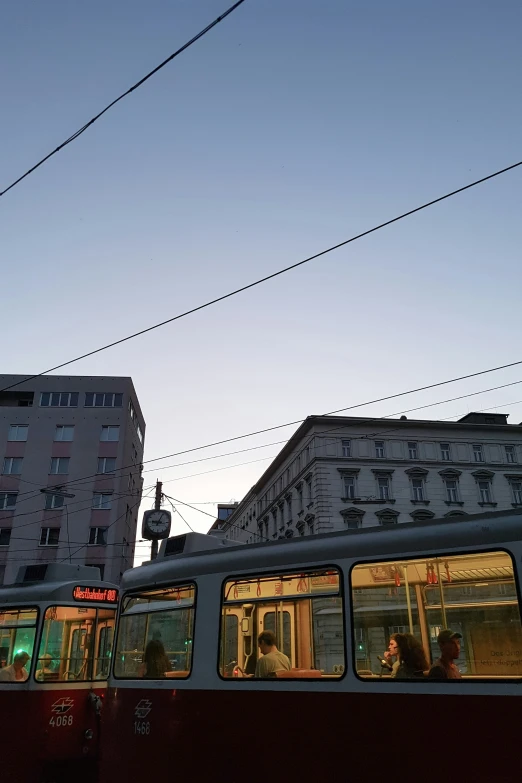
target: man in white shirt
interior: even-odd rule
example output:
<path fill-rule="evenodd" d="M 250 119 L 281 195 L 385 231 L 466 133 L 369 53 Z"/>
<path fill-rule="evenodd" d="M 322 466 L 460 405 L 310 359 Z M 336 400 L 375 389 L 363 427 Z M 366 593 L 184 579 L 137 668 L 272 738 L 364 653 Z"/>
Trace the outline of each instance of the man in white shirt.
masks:
<path fill-rule="evenodd" d="M 27 680 L 29 675 L 25 667 L 26 663 L 31 659 L 28 653 L 22 651 L 14 655 L 13 662 L 11 665 L 0 669 L 0 682 L 23 682 Z"/>

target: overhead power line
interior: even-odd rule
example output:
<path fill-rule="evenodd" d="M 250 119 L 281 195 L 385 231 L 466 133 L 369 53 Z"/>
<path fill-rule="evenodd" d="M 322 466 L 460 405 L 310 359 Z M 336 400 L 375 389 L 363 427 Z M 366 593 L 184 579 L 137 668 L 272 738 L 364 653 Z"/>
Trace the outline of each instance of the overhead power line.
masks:
<path fill-rule="evenodd" d="M 306 258 L 227 293 L 158 323 L 81 355 L 3 388 L 0 393 L 72 364 L 159 328 L 209 307 L 248 290 L 297 268 L 307 263 L 401 220 L 422 210 L 509 171 L 522 165 L 522 161 L 520 161 L 421 205 L 325 249 Z"/>
<path fill-rule="evenodd" d="M 0 196 L 4 195 L 41 166 L 52 157 L 74 141 L 81 135 L 115 105 L 141 86 L 149 79 L 163 68 L 175 58 L 195 43 L 241 5 L 246 0 L 239 0 L 191 39 L 137 82 L 131 87 L 121 94 L 56 148 L 45 156 L 2 191 L 0 192 Z"/>
<path fill-rule="evenodd" d="M 328 416 L 366 406 L 377 402 L 381 402 L 452 383 L 522 364 L 522 360 L 509 364 L 446 380 L 416 389 L 405 391 L 374 400 L 357 404 L 322 415 Z M 220 445 L 275 430 L 303 423 L 303 419 L 293 421 L 241 435 L 158 457 L 146 460 L 141 464 L 148 464 Z M 521 380 L 516 381 L 433 403 L 426 404 L 394 413 L 384 417 L 364 417 L 364 423 L 378 422 L 390 417 L 462 399 L 519 384 Z M 166 467 L 176 467 L 245 452 L 280 444 L 288 442 L 289 438 L 284 440 L 227 453 Z M 64 487 L 75 488 L 78 483 L 94 478 L 101 474 L 93 473 L 63 484 Z M 137 466 L 134 464 L 123 466 L 113 473 L 107 475 L 107 477 L 121 477 L 122 472 L 128 469 L 136 470 Z M 318 434 L 325 434 L 339 430 L 338 426 L 315 433 Z M 31 494 L 32 490 L 24 493 L 18 493 L 19 498 L 26 494 Z M 33 497 L 39 496 L 37 492 Z"/>

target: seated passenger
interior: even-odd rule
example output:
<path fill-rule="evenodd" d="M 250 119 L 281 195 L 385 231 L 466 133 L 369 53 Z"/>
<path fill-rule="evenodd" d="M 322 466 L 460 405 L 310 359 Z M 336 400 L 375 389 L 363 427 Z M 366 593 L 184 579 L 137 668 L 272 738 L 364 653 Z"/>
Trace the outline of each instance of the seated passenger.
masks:
<path fill-rule="evenodd" d="M 400 662 L 395 675 L 395 679 L 420 679 L 424 677 L 424 673 L 428 671 L 429 665 L 422 645 L 411 633 L 398 633 L 393 635 L 398 647 L 398 659 Z"/>
<path fill-rule="evenodd" d="M 388 648 L 381 660 L 381 665 L 389 670 L 392 677 L 396 677 L 397 671 L 400 665 L 398 645 L 396 639 L 397 634 L 392 634 L 389 643 Z"/>
<path fill-rule="evenodd" d="M 46 675 L 53 675 L 54 673 L 50 666 L 53 660 L 50 654 L 47 653 L 42 656 L 39 659 L 41 666 L 36 672 L 35 675 L 36 680 L 40 681 L 44 681 L 46 679 Z"/>
<path fill-rule="evenodd" d="M 258 643 L 262 656 L 257 662 L 254 677 L 259 678 L 266 678 L 275 677 L 276 671 L 289 671 L 291 667 L 289 658 L 278 650 L 276 644 L 276 635 L 271 631 L 263 631 L 258 637 Z"/>
<path fill-rule="evenodd" d="M 165 652 L 163 644 L 159 639 L 152 639 L 147 645 L 144 655 L 143 662 L 139 670 L 139 676 L 151 679 L 159 679 L 164 677 L 166 672 L 171 671 L 171 667 L 170 662 Z"/>
<path fill-rule="evenodd" d="M 29 653 L 22 651 L 14 655 L 13 663 L 9 666 L 0 669 L 0 682 L 22 682 L 27 680 L 29 675 L 25 667 L 26 664 L 30 659 Z"/>
<path fill-rule="evenodd" d="M 429 672 L 429 677 L 436 679 L 461 679 L 461 674 L 454 662 L 460 655 L 460 641 L 462 635 L 449 629 L 442 629 L 437 637 L 437 641 L 441 651 L 441 656 L 435 660 Z"/>

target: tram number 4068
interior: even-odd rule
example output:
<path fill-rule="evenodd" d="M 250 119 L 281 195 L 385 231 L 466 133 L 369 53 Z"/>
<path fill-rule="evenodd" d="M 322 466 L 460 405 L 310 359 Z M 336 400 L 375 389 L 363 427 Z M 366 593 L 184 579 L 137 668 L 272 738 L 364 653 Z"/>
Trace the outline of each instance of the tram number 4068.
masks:
<path fill-rule="evenodd" d="M 134 733 L 142 735 L 149 735 L 151 729 L 149 721 L 134 721 Z"/>
<path fill-rule="evenodd" d="M 48 724 L 54 727 L 71 726 L 73 723 L 73 715 L 60 715 L 56 716 L 52 716 Z"/>

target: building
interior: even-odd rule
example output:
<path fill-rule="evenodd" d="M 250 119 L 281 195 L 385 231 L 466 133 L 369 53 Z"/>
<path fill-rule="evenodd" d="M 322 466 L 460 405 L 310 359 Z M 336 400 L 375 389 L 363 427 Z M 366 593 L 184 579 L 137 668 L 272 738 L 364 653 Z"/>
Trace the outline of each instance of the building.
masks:
<path fill-rule="evenodd" d="M 471 413 L 456 422 L 427 420 L 389 419 L 312 416 L 306 419 L 251 490 L 222 525 L 227 537 L 247 543 L 377 525 L 393 525 L 414 520 L 425 521 L 437 517 L 454 517 L 522 506 L 522 425 L 509 425 L 505 414 Z"/>
<path fill-rule="evenodd" d="M 44 376 L 23 382 L 10 389 L 28 376 L 0 375 L 0 396 L 0 584 L 13 582 L 21 565 L 64 561 L 99 566 L 105 579 L 118 582 L 121 572 L 132 566 L 138 509 L 142 486 L 141 474 L 145 425 L 131 378 L 115 377 Z M 48 490 L 60 488 L 55 495 Z"/>
<path fill-rule="evenodd" d="M 209 531 L 209 534 L 213 533 L 217 531 L 223 531 L 225 528 L 225 522 L 231 515 L 238 506 L 238 502 L 233 502 L 225 504 L 219 503 L 217 509 L 217 517 L 215 521 Z"/>

